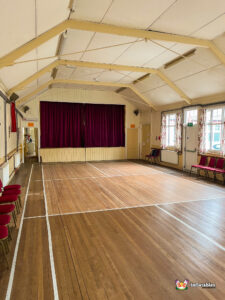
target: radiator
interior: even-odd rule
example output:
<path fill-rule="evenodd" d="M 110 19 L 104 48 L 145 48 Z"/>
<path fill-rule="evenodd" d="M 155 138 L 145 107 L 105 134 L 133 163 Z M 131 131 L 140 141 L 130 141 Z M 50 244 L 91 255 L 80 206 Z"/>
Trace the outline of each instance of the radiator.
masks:
<path fill-rule="evenodd" d="M 178 162 L 178 153 L 174 151 L 166 150 L 161 150 L 161 161 L 164 162 L 170 163 L 172 164 L 176 164 L 177 166 Z"/>
<path fill-rule="evenodd" d="M 15 168 L 18 168 L 20 164 L 20 154 L 21 153 L 17 152 L 14 157 L 15 164 Z"/>
<path fill-rule="evenodd" d="M 0 179 L 2 180 L 3 186 L 7 185 L 7 184 L 9 181 L 9 163 L 7 162 L 1 166 L 0 169 Z"/>

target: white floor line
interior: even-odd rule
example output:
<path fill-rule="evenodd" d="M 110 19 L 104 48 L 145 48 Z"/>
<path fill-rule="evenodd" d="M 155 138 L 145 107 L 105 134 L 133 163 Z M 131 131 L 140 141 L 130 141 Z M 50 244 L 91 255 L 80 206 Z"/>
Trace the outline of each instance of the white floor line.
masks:
<path fill-rule="evenodd" d="M 208 188 L 215 190 L 218 192 L 218 191 L 215 186 L 212 186 L 204 184 L 200 182 L 196 182 L 192 180 L 185 178 L 182 176 L 179 177 L 175 175 L 168 173 L 158 170 L 156 170 L 160 173 L 175 177 L 182 178 L 182 179 L 187 181 L 190 182 L 195 183 L 193 184 L 201 185 Z M 143 166 L 144 167 L 149 169 L 149 167 L 132 161 L 131 163 Z M 219 192 L 225 193 L 225 192 L 221 191 Z M 161 166 L 165 168 L 167 167 L 163 166 Z M 158 166 L 160 166 L 159 164 Z M 182 171 L 181 169 L 180 171 Z M 175 170 L 176 172 L 176 169 Z"/>
<path fill-rule="evenodd" d="M 209 241 L 222 250 L 225 251 L 225 247 L 224 247 L 220 244 L 215 241 L 200 231 L 191 226 L 175 216 L 175 215 L 172 214 L 161 207 L 157 205 L 154 206 L 156 207 L 165 213 L 179 222 L 191 230 L 197 233 Z"/>
<path fill-rule="evenodd" d="M 203 201 L 211 201 L 215 200 L 224 199 L 220 197 L 221 198 L 207 199 L 189 200 L 178 202 L 161 203 L 147 204 L 132 206 L 121 207 L 105 209 L 90 210 L 73 212 L 64 213 L 52 214 L 47 215 L 50 217 L 58 216 L 71 215 L 82 214 L 100 212 L 104 212 L 118 210 L 124 210 L 136 208 L 142 208 L 156 206 L 161 205 L 159 206 L 166 205 L 179 204 L 192 202 Z M 42 216 L 37 216 L 37 218 L 40 218 L 44 216 Z M 34 217 L 27 217 L 27 219 L 30 218 L 36 218 Z M 225 203 L 225 200 L 224 201 Z"/>
<path fill-rule="evenodd" d="M 28 196 L 33 195 L 40 195 L 40 193 L 28 193 Z"/>
<path fill-rule="evenodd" d="M 86 163 L 91 166 L 97 170 L 104 175 L 104 176 L 109 177 L 107 173 L 106 175 L 106 173 L 102 171 L 98 168 L 92 164 L 88 162 Z"/>
<path fill-rule="evenodd" d="M 48 236 L 49 249 L 50 261 L 52 278 L 54 295 L 54 299 L 57 300 L 59 299 L 58 292 L 57 282 L 55 268 L 53 250 L 52 243 L 51 230 L 49 221 L 48 210 L 47 202 L 46 197 L 45 184 L 43 168 L 43 164 L 42 167 L 42 171 L 43 187 L 44 199 L 46 215 L 46 220 Z"/>
<path fill-rule="evenodd" d="M 99 176 L 95 177 L 97 176 L 81 177 L 71 177 L 61 178 L 45 179 L 45 181 L 55 181 L 72 180 L 78 180 L 93 179 L 108 178 L 119 177 L 123 177 L 140 176 L 152 176 L 156 174 L 157 173 L 151 174 L 144 174 L 136 173 L 138 174 L 116 175 Z M 38 179 L 37 181 L 39 181 Z"/>
<path fill-rule="evenodd" d="M 24 220 L 29 219 L 43 218 L 46 218 L 46 215 L 41 215 L 43 216 L 36 216 L 24 217 Z"/>
<path fill-rule="evenodd" d="M 14 277 L 16 265 L 18 252 L 21 236 L 22 228 L 23 226 L 24 216 L 26 208 L 28 194 L 30 183 L 33 168 L 33 164 L 32 164 L 28 182 L 25 198 L 24 203 L 23 212 L 22 212 L 20 224 L 18 232 L 16 244 L 15 248 L 14 253 L 12 264 L 10 274 L 8 285 L 5 299 L 8 300 L 10 300 L 12 289 Z"/>

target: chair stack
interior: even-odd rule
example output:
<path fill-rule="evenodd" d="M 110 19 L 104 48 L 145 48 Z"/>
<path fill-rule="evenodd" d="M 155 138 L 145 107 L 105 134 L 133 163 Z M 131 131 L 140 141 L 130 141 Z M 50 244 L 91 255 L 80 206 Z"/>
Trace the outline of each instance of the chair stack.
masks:
<path fill-rule="evenodd" d="M 215 181 L 216 175 L 217 174 L 221 174 L 223 177 L 223 185 L 225 181 L 225 176 L 224 161 L 225 161 L 223 158 L 219 158 L 211 157 L 207 166 L 207 156 L 201 156 L 200 161 L 201 162 L 197 165 L 192 165 L 191 168 L 190 175 L 192 172 L 192 168 L 196 168 L 197 170 L 197 174 L 200 175 L 200 170 L 203 170 L 204 172 L 206 177 L 209 177 L 210 172 L 212 172 L 214 181 Z"/>
<path fill-rule="evenodd" d="M 7 258 L 7 254 L 9 253 L 9 246 L 8 241 L 12 240 L 11 229 L 11 221 L 13 218 L 14 226 L 16 227 L 17 218 L 17 214 L 21 213 L 20 212 L 20 208 L 22 207 L 21 200 L 21 186 L 19 185 L 10 185 L 3 187 L 2 181 L 0 179 L 0 235 L 0 251 L 5 259 L 8 268 L 9 266 Z"/>

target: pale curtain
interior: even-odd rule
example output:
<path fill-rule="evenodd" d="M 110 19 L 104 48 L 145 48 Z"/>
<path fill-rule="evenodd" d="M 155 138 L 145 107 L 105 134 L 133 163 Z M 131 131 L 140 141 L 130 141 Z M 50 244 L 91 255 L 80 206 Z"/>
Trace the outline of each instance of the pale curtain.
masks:
<path fill-rule="evenodd" d="M 166 114 L 162 114 L 162 118 L 161 131 L 161 145 L 162 149 L 165 149 L 166 147 Z"/>

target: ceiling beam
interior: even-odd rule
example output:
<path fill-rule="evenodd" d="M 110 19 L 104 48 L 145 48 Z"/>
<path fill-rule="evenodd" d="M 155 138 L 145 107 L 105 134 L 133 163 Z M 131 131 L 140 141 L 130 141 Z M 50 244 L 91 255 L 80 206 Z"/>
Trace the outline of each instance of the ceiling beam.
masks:
<path fill-rule="evenodd" d="M 30 93 L 23 97 L 18 99 L 16 102 L 16 107 L 20 107 L 21 106 L 32 97 L 34 96 L 53 83 L 53 80 L 49 80 L 49 81 L 40 86 Z"/>
<path fill-rule="evenodd" d="M 58 60 L 57 60 L 52 63 L 48 65 L 32 75 L 27 78 L 18 84 L 7 91 L 7 95 L 9 96 L 13 93 L 14 93 L 19 90 L 23 89 L 24 87 L 28 85 L 33 81 L 39 78 L 45 74 L 52 71 L 54 68 L 58 66 Z"/>
<path fill-rule="evenodd" d="M 217 47 L 213 41 L 209 41 L 209 48 L 220 61 L 225 65 L 225 54 Z"/>
<path fill-rule="evenodd" d="M 89 31 L 116 35 L 147 39 L 148 40 L 159 40 L 163 41 L 180 43 L 196 45 L 210 48 L 218 58 L 224 60 L 225 56 L 222 52 L 216 50 L 216 49 L 220 50 L 208 40 L 186 36 L 167 33 L 148 30 L 129 28 L 125 27 L 99 23 L 69 19 L 71 20 L 66 20 L 59 24 L 42 34 L 23 45 L 12 51 L 6 55 L 0 58 L 0 68 L 11 65 L 19 58 L 29 52 L 38 47 L 52 38 L 61 33 L 67 29 L 72 29 Z"/>
<path fill-rule="evenodd" d="M 0 68 L 4 68 L 3 67 L 12 65 L 17 59 L 23 56 L 41 45 L 46 42 L 58 35 L 62 32 L 68 28 L 69 24 L 68 25 L 68 20 L 66 20 L 52 28 L 44 33 L 33 39 L 4 56 L 0 58 Z"/>
<path fill-rule="evenodd" d="M 88 62 L 81 61 L 63 60 L 57 60 L 31 76 L 15 86 L 7 92 L 8 96 L 23 88 L 34 80 L 37 79 L 45 73 L 47 72 L 51 72 L 52 69 L 60 65 L 68 65 L 78 67 L 95 68 L 111 70 L 127 71 L 134 72 L 141 72 L 150 74 L 157 74 L 163 80 L 177 93 L 188 103 L 190 104 L 190 99 L 164 74 L 160 71 L 156 69 L 142 67 L 132 66 L 121 65 L 109 64 L 102 63 Z"/>
<path fill-rule="evenodd" d="M 207 47 L 207 40 L 203 39 L 186 36 L 167 33 L 149 30 L 138 29 L 113 25 L 101 23 L 97 23 L 88 21 L 83 21 L 72 19 L 68 20 L 69 29 L 73 29 L 82 30 L 95 32 L 111 34 L 123 36 L 128 36 L 136 38 L 140 38 L 150 40 L 157 40 L 180 43 L 197 45 Z"/>
<path fill-rule="evenodd" d="M 174 83 L 163 73 L 159 70 L 157 70 L 157 75 L 172 88 L 175 92 L 181 96 L 181 97 L 186 103 L 191 104 L 191 99 Z"/>
<path fill-rule="evenodd" d="M 122 87 L 129 88 L 136 94 L 147 104 L 155 110 L 155 107 L 152 102 L 143 95 L 131 84 L 127 84 L 108 82 L 100 82 L 92 81 L 74 80 L 69 80 L 58 79 L 54 80 L 54 83 L 74 84 L 86 85 L 101 86 L 105 86 Z"/>
<path fill-rule="evenodd" d="M 52 70 L 60 65 L 68 65 L 78 67 L 97 68 L 111 70 L 118 70 L 122 71 L 139 72 L 157 74 L 157 69 L 148 68 L 142 67 L 131 66 L 119 65 L 100 63 L 88 62 L 81 61 L 63 60 L 56 60 L 56 61 L 50 64 L 34 74 L 21 82 L 7 91 L 7 94 L 10 95 L 15 92 L 22 89 L 34 80 L 38 79 L 40 77 L 46 73 L 52 71 Z"/>
<path fill-rule="evenodd" d="M 146 103 L 155 110 L 157 110 L 156 109 L 152 102 L 139 92 L 133 85 L 129 84 L 125 84 L 109 82 L 99 82 L 91 81 L 73 80 L 61 79 L 57 79 L 55 80 L 51 80 L 42 85 L 27 95 L 23 97 L 18 99 L 16 102 L 16 106 L 19 107 L 23 105 L 25 103 L 31 98 L 40 92 L 47 87 L 53 84 L 59 83 L 64 84 L 73 84 L 84 85 L 103 86 L 122 87 L 129 88 L 136 94 Z"/>

